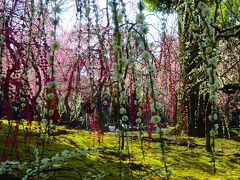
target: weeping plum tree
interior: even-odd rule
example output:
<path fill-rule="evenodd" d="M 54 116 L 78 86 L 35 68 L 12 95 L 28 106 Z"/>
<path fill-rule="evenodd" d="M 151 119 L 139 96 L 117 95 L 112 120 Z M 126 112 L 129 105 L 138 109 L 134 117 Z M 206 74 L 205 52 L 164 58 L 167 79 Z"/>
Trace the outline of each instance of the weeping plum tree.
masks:
<path fill-rule="evenodd" d="M 239 39 L 239 26 L 237 23 L 239 16 L 237 7 L 239 7 L 239 1 L 204 1 L 209 7 L 209 8 L 201 4 L 200 1 L 162 1 L 146 0 L 151 10 L 173 13 L 178 13 L 178 27 L 179 43 L 181 70 L 181 79 L 183 87 L 180 98 L 182 99 L 184 103 L 182 112 L 187 112 L 188 128 L 188 134 L 195 136 L 204 136 L 206 133 L 207 141 L 207 150 L 211 151 L 210 144 L 210 132 L 212 124 L 209 120 L 209 116 L 214 109 L 213 109 L 210 101 L 211 93 L 209 95 L 209 82 L 212 83 L 208 78 L 206 68 L 208 65 L 207 61 L 210 57 L 205 57 L 205 51 L 207 44 L 212 44 L 213 56 L 217 57 L 217 64 L 221 65 L 221 57 L 217 54 L 221 53 L 220 45 L 233 41 L 231 39 Z M 210 35 L 204 26 L 210 26 L 210 28 L 214 33 Z M 219 81 L 218 85 L 220 89 L 223 84 Z M 231 19 L 230 24 L 227 23 L 227 19 Z M 202 37 L 208 41 L 205 43 Z M 218 72 L 216 76 L 221 76 Z M 202 21 L 207 21 L 207 24 L 206 24 Z M 198 34 L 203 34 L 203 36 L 199 36 Z M 220 65 L 215 68 L 219 69 Z"/>
<path fill-rule="evenodd" d="M 167 132 L 167 128 L 163 127 L 161 122 L 164 112 L 168 116 L 170 125 L 177 125 L 176 113 L 180 110 L 183 126 L 188 129 L 189 135 L 204 135 L 204 125 L 207 139 L 207 150 L 212 151 L 212 160 L 215 172 L 215 138 L 218 132 L 216 95 L 218 86 L 218 60 L 217 56 L 220 52 L 219 48 L 223 39 L 228 43 L 228 38 L 237 41 L 239 37 L 239 26 L 234 21 L 229 29 L 226 24 L 222 25 L 220 17 L 222 11 L 221 6 L 225 6 L 229 1 L 212 3 L 196 1 L 174 1 L 174 7 L 172 8 L 173 1 L 153 1 L 160 4 L 160 9 L 167 9 L 167 11 L 177 11 L 179 15 L 179 37 L 166 30 L 166 21 L 160 21 L 162 25 L 158 32 L 161 36 L 160 41 L 149 42 L 149 24 L 145 22 L 144 4 L 141 0 L 134 6 L 135 12 L 132 18 L 127 16 L 127 2 L 120 0 L 106 1 L 106 8 L 102 8 L 95 1 L 85 0 L 76 0 L 76 24 L 71 32 L 59 33 L 61 6 L 63 1 L 54 0 L 26 1 L 5 1 L 1 1 L 0 18 L 1 31 L 0 44 L 0 56 L 1 110 L 9 121 L 9 131 L 5 140 L 2 155 L 3 160 L 8 160 L 8 149 L 13 148 L 17 159 L 19 158 L 18 149 L 18 127 L 22 119 L 27 119 L 27 126 L 24 131 L 26 145 L 30 134 L 31 122 L 39 114 L 38 128 L 41 134 L 36 143 L 37 148 L 34 152 L 35 161 L 28 163 L 24 163 L 26 168 L 25 179 L 32 176 L 38 176 L 53 163 L 60 163 L 65 159 L 90 152 L 77 149 L 72 152 L 65 151 L 50 158 L 43 158 L 52 122 L 60 119 L 58 110 L 66 111 L 69 116 L 79 110 L 73 108 L 78 102 L 78 107 L 84 96 L 90 100 L 93 110 L 91 124 L 98 133 L 100 142 L 100 137 L 103 133 L 105 128 L 104 114 L 101 105 L 102 95 L 107 92 L 111 96 L 113 120 L 117 128 L 118 138 L 118 147 L 120 176 L 122 176 L 124 152 L 130 157 L 130 131 L 136 124 L 143 157 L 144 159 L 146 150 L 143 141 L 143 130 L 147 128 L 149 141 L 156 140 L 160 141 L 156 145 L 160 155 L 155 156 L 162 163 L 158 170 L 168 178 L 173 173 L 168 160 L 166 145 L 164 136 Z M 226 10 L 230 18 L 239 17 Z M 11 119 L 16 119 L 17 125 L 13 128 Z M 180 48 L 180 56 L 176 53 Z M 10 162 L 16 165 L 20 162 Z M 58 169 L 60 164 L 54 164 Z M 17 113 L 19 117 L 12 117 Z M 38 156 L 41 149 L 41 157 Z"/>

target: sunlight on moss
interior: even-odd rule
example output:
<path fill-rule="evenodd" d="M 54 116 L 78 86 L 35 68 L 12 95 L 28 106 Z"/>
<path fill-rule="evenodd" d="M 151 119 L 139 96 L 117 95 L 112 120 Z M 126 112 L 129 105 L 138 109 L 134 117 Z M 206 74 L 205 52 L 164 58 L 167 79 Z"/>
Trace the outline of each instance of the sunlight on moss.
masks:
<path fill-rule="evenodd" d="M 214 176 L 212 165 L 209 161 L 210 155 L 205 151 L 203 138 L 196 138 L 192 139 L 184 136 L 180 137 L 171 136 L 169 137 L 165 136 L 168 140 L 167 153 L 168 159 L 167 163 L 170 164 L 173 169 L 173 179 L 239 179 L 240 163 L 240 159 L 239 155 L 240 146 L 239 142 L 223 139 L 217 139 L 217 151 L 216 158 L 217 172 Z M 81 173 L 84 177 L 89 172 L 93 173 L 104 172 L 107 174 L 107 179 L 114 179 L 118 178 L 120 163 L 119 153 L 117 153 L 118 145 L 118 136 L 114 133 L 105 133 L 103 137 L 104 144 L 98 144 L 98 138 L 96 133 L 87 131 L 74 129 L 75 130 L 69 129 L 63 126 L 57 126 L 56 129 L 52 129 L 51 132 L 50 138 L 45 148 L 45 157 L 53 156 L 53 155 L 66 149 L 71 151 L 75 148 L 104 147 L 101 151 L 91 154 L 84 155 L 65 162 L 62 166 L 73 167 L 80 170 Z M 124 175 L 127 179 L 131 178 L 136 179 L 143 177 L 151 179 L 160 179 L 162 178 L 156 170 L 163 166 L 157 157 L 160 157 L 160 153 L 155 142 L 144 141 L 144 159 L 139 140 L 130 139 L 129 144 L 130 144 L 129 153 L 126 149 L 122 157 L 122 170 Z M 24 139 L 22 129 L 19 132 L 19 150 L 22 156 L 19 157 L 23 158 L 27 157 L 31 158 L 24 150 Z M 192 148 L 187 148 L 187 145 L 182 145 L 176 142 L 184 142 L 189 139 L 200 146 Z M 29 146 L 31 150 L 35 145 L 36 138 L 34 136 L 30 138 Z M 6 129 L 7 122 L 3 121 L 1 132 L 2 134 L 6 135 Z M 68 172 L 69 177 L 78 175 L 74 172 Z M 37 124 L 33 123 L 32 130 L 33 134 L 37 132 L 33 129 Z M 58 176 L 64 175 L 64 172 L 57 172 Z M 1 150 L 5 144 L 1 142 Z"/>

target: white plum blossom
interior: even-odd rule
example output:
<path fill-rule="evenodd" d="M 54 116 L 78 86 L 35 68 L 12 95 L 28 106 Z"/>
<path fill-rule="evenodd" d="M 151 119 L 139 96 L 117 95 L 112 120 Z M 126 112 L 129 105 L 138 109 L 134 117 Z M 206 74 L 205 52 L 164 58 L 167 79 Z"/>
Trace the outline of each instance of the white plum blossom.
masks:
<path fill-rule="evenodd" d="M 151 54 L 146 50 L 144 51 L 143 52 L 141 55 L 142 60 L 146 61 L 150 59 L 151 58 Z"/>
<path fill-rule="evenodd" d="M 191 26 L 193 30 L 198 30 L 199 29 L 199 25 L 197 24 L 192 24 Z"/>
<path fill-rule="evenodd" d="M 136 16 L 136 22 L 139 23 L 143 23 L 145 19 L 144 14 L 142 13 L 138 13 Z"/>
<path fill-rule="evenodd" d="M 141 118 L 137 118 L 136 121 L 137 124 L 140 124 L 141 122 Z"/>
<path fill-rule="evenodd" d="M 116 44 L 113 48 L 114 51 L 116 52 L 120 52 L 121 50 L 121 46 L 117 45 Z"/>
<path fill-rule="evenodd" d="M 120 70 L 120 66 L 119 63 L 114 63 L 113 67 L 115 71 L 119 71 Z"/>
<path fill-rule="evenodd" d="M 57 87 L 58 83 L 55 81 L 51 81 L 53 82 L 48 82 L 47 85 L 48 88 L 51 89 L 55 89 Z"/>
<path fill-rule="evenodd" d="M 62 10 L 60 6 L 59 5 L 55 5 L 57 6 L 52 7 L 52 11 L 56 13 L 60 13 Z"/>
<path fill-rule="evenodd" d="M 168 129 L 166 128 L 161 128 L 161 132 L 164 136 L 165 135 L 168 133 Z"/>
<path fill-rule="evenodd" d="M 152 123 L 156 125 L 157 124 L 161 121 L 161 120 L 160 116 L 156 115 L 154 116 L 152 116 L 151 121 Z"/>
<path fill-rule="evenodd" d="M 167 168 L 166 176 L 171 176 L 172 174 L 172 168 Z"/>
<path fill-rule="evenodd" d="M 212 53 L 212 48 L 211 47 L 207 47 L 205 51 L 206 54 L 208 54 Z"/>
<path fill-rule="evenodd" d="M 210 14 L 210 10 L 208 6 L 207 6 L 203 9 L 202 10 L 202 15 L 205 17 L 209 15 Z"/>
<path fill-rule="evenodd" d="M 44 118 L 44 119 L 41 120 L 42 124 L 46 126 L 48 124 L 48 120 Z"/>
<path fill-rule="evenodd" d="M 154 104 L 155 103 L 151 103 L 150 107 L 151 111 L 151 112 L 155 113 L 156 111 Z"/>
<path fill-rule="evenodd" d="M 122 23 L 123 17 L 123 13 L 119 12 L 121 13 L 118 13 L 117 18 L 118 23 Z"/>
<path fill-rule="evenodd" d="M 160 133 L 161 129 L 158 127 L 157 126 L 156 131 L 157 134 Z"/>
<path fill-rule="evenodd" d="M 50 93 L 47 95 L 49 100 L 52 100 L 54 98 L 55 94 L 54 93 Z"/>
<path fill-rule="evenodd" d="M 209 99 L 211 103 L 215 102 L 216 100 L 216 96 L 214 95 L 210 95 Z"/>
<path fill-rule="evenodd" d="M 149 30 L 148 26 L 143 24 L 142 23 L 139 27 L 139 32 L 142 34 L 147 34 Z"/>
<path fill-rule="evenodd" d="M 154 73 L 156 70 L 155 66 L 151 64 L 148 64 L 146 68 L 147 72 L 150 73 Z"/>
<path fill-rule="evenodd" d="M 52 109 L 50 109 L 48 113 L 50 117 L 51 116 L 54 115 L 54 110 Z"/>
<path fill-rule="evenodd" d="M 122 107 L 121 109 L 120 107 L 120 114 L 126 114 L 126 109 Z"/>
<path fill-rule="evenodd" d="M 40 137 L 42 139 L 47 140 L 49 137 L 48 133 L 42 133 Z"/>
<path fill-rule="evenodd" d="M 55 51 L 59 49 L 60 47 L 60 45 L 58 41 L 56 40 L 52 43 L 51 48 L 54 52 Z"/>
<path fill-rule="evenodd" d="M 128 121 L 128 116 L 124 115 L 122 118 L 122 119 L 124 122 Z"/>
<path fill-rule="evenodd" d="M 156 102 L 156 106 L 155 104 L 157 110 L 161 110 L 162 106 L 163 105 L 159 102 Z"/>

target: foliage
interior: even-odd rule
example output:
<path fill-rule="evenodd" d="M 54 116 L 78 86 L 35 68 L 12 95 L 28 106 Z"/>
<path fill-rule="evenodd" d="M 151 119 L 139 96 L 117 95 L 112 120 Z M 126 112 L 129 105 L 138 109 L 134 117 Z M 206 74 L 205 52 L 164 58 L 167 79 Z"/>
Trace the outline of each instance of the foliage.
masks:
<path fill-rule="evenodd" d="M 144 3 L 145 1 L 147 5 L 147 9 L 150 11 L 157 11 L 165 13 L 169 13 L 174 11 L 175 9 L 176 1 L 168 0 L 144 0 Z"/>
<path fill-rule="evenodd" d="M 147 9 L 147 10 L 152 11 L 166 13 L 171 13 L 176 12 L 177 8 L 186 2 L 182 0 L 144 0 L 145 3 L 146 1 Z M 213 1 L 209 0 L 203 0 L 202 2 L 208 3 L 208 4 L 212 5 L 213 3 Z"/>

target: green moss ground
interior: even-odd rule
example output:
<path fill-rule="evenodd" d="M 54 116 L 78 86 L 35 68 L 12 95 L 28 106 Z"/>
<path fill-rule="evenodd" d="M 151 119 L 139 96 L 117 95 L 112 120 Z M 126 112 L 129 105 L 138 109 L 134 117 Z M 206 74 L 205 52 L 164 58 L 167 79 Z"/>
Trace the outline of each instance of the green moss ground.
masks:
<path fill-rule="evenodd" d="M 205 151 L 204 144 L 205 140 L 202 138 L 191 138 L 184 136 L 166 136 L 168 146 L 167 146 L 166 150 L 168 158 L 168 165 L 174 170 L 171 179 L 202 179 L 219 180 L 232 179 L 236 180 L 240 179 L 240 143 L 232 140 L 220 139 L 220 138 L 216 140 L 216 152 L 217 150 L 216 161 L 217 173 L 213 174 L 213 167 L 210 161 L 211 155 Z M 95 153 L 77 157 L 69 160 L 62 166 L 67 167 L 74 167 L 84 178 L 90 171 L 93 175 L 103 171 L 108 175 L 103 179 L 119 179 L 120 160 L 117 152 L 118 146 L 118 136 L 114 133 L 104 133 L 104 142 L 99 145 L 96 133 L 92 133 L 84 130 L 69 129 L 59 125 L 54 131 L 53 134 L 50 138 L 45 149 L 45 157 L 50 157 L 66 149 L 71 150 L 78 148 L 104 147 L 104 150 Z M 141 177 L 145 177 L 145 179 L 163 179 L 163 173 L 159 173 L 155 171 L 157 168 L 162 167 L 162 163 L 159 160 L 160 152 L 156 147 L 156 143 L 152 142 L 144 141 L 144 159 L 142 154 L 141 145 L 139 141 L 134 138 L 129 141 L 130 153 L 129 155 L 127 150 L 124 151 L 123 159 L 121 164 L 123 173 L 124 175 L 122 179 L 141 179 Z M 78 178 L 77 174 L 71 171 L 61 171 L 54 174 L 49 172 L 49 179 L 69 179 Z M 30 153 L 26 153 L 24 143 L 23 132 L 21 129 L 18 136 L 19 142 L 20 159 L 31 159 Z M 7 132 L 7 121 L 2 121 L 0 132 L 0 150 L 2 153 L 4 146 L 4 142 Z M 34 148 L 36 140 L 35 135 L 37 135 L 36 131 L 32 127 L 33 135 L 30 139 L 30 149 Z M 187 148 L 187 142 L 193 142 L 200 146 L 189 148 Z M 8 147 L 8 152 L 11 152 L 12 147 Z M 8 158 L 14 160 L 14 152 L 12 154 L 13 158 Z"/>

